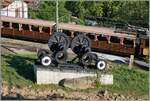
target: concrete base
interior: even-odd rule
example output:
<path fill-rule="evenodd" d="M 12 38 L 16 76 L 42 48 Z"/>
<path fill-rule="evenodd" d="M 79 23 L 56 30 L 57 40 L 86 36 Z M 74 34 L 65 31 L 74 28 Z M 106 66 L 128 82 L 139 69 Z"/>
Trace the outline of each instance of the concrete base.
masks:
<path fill-rule="evenodd" d="M 42 65 L 38 65 L 34 63 L 33 65 L 34 69 L 34 71 L 36 78 L 37 84 L 58 84 L 61 80 L 66 79 L 77 78 L 91 76 L 96 76 L 96 72 L 92 71 L 94 72 L 83 71 L 83 70 L 78 71 L 80 70 L 77 70 L 70 68 L 67 69 L 67 68 L 60 69 L 60 68 L 49 67 L 49 68 L 41 66 Z"/>
<path fill-rule="evenodd" d="M 77 67 L 75 68 L 74 66 L 74 69 L 72 65 L 72 67 L 59 67 L 61 68 L 55 67 L 46 67 L 33 63 L 34 71 L 36 78 L 37 84 L 59 84 L 60 82 L 61 81 L 65 79 L 73 79 L 85 77 L 97 77 L 97 75 L 96 70 L 90 69 L 85 69 Z M 100 83 L 104 85 L 113 84 L 113 75 L 109 74 L 101 74 L 99 80 Z"/>

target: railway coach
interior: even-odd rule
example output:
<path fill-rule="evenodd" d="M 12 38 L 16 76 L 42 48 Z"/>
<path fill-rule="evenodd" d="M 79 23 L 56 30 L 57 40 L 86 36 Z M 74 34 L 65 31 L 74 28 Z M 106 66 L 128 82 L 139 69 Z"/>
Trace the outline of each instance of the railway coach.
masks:
<path fill-rule="evenodd" d="M 137 57 L 143 57 L 148 56 L 149 52 L 149 40 L 147 35 L 142 33 L 140 33 L 144 31 L 136 30 L 130 30 L 126 31 L 122 30 L 121 31 L 116 28 L 99 27 L 87 26 L 74 24 L 66 23 L 59 23 L 59 30 L 67 35 L 70 39 L 71 40 L 79 33 L 85 34 L 87 36 L 91 39 L 91 44 L 92 50 L 97 51 L 124 56 L 134 55 Z M 1 33 L 2 37 L 6 37 L 20 39 L 38 42 L 44 43 L 48 43 L 48 40 L 55 30 L 55 22 L 35 19 L 16 18 L 10 17 L 1 17 Z"/>

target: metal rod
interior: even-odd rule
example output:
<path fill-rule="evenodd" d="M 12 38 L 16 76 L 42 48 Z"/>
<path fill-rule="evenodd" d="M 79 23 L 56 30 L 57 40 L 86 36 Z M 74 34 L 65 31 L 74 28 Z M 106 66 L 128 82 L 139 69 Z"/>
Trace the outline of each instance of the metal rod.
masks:
<path fill-rule="evenodd" d="M 56 32 L 58 32 L 58 19 L 59 18 L 58 11 L 58 0 L 56 0 Z"/>

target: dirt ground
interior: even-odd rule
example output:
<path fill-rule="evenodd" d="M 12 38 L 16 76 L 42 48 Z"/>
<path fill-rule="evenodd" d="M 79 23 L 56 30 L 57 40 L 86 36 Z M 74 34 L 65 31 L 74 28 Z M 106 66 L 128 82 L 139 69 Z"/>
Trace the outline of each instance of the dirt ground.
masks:
<path fill-rule="evenodd" d="M 54 100 L 59 99 L 63 100 L 67 99 L 74 100 L 130 100 L 128 99 L 133 100 L 137 99 L 132 96 L 128 95 L 124 95 L 116 93 L 112 93 L 106 90 L 96 91 L 94 91 L 90 90 L 85 92 L 79 91 L 67 91 L 59 88 L 57 89 L 43 89 L 45 90 L 39 89 L 32 89 L 32 87 L 19 87 L 13 86 L 10 90 L 8 84 L 4 82 L 2 84 L 2 99 L 21 99 L 19 100 L 24 99 L 29 99 L 27 100 L 35 99 L 35 100 L 39 99 L 43 100 L 41 99 Z"/>

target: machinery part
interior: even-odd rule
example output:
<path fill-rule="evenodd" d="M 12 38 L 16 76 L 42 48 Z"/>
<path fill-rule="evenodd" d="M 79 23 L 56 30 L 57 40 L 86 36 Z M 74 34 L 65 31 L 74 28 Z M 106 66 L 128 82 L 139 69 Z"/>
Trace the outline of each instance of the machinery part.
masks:
<path fill-rule="evenodd" d="M 38 50 L 37 55 L 39 59 L 41 64 L 44 66 L 49 66 L 50 65 L 52 61 L 50 57 L 47 55 L 49 54 L 48 50 L 43 49 L 39 49 L 41 50 Z"/>
<path fill-rule="evenodd" d="M 98 55 L 94 53 L 90 53 L 92 59 L 96 61 L 98 60 Z"/>
<path fill-rule="evenodd" d="M 55 58 L 56 62 L 62 64 L 63 62 L 64 64 L 67 59 L 68 58 L 67 53 L 66 51 L 60 51 L 55 54 Z"/>
<path fill-rule="evenodd" d="M 105 69 L 107 64 L 105 60 L 98 60 L 96 63 L 96 65 L 97 69 L 102 70 L 104 70 Z"/>
<path fill-rule="evenodd" d="M 83 34 L 80 34 L 75 37 L 74 38 L 71 43 L 71 48 L 73 52 L 79 56 L 87 53 L 91 51 L 91 43 L 89 38 Z"/>
<path fill-rule="evenodd" d="M 68 49 L 70 44 L 70 41 L 67 35 L 63 33 L 57 32 L 53 34 L 49 39 L 48 43 L 49 49 L 53 52 L 63 51 Z"/>
<path fill-rule="evenodd" d="M 49 51 L 44 49 L 39 49 L 37 52 L 37 57 L 39 58 L 43 56 L 44 55 L 49 54 Z"/>
<path fill-rule="evenodd" d="M 83 55 L 80 60 L 81 60 L 81 63 L 86 66 L 91 64 L 93 59 L 92 58 L 91 54 L 92 55 L 91 53 L 87 53 Z"/>
<path fill-rule="evenodd" d="M 50 65 L 52 61 L 50 57 L 46 55 L 46 56 L 41 57 L 40 61 L 43 66 L 49 66 Z"/>

